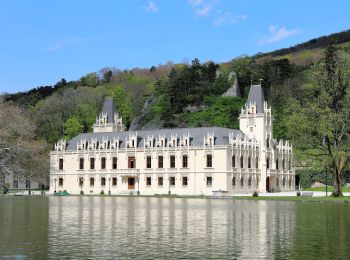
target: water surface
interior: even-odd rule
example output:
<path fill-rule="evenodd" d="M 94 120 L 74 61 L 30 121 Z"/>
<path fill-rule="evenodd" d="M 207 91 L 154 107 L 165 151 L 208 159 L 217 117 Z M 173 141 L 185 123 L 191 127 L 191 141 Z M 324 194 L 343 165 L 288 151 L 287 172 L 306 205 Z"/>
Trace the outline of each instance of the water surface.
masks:
<path fill-rule="evenodd" d="M 226 200 L 131 197 L 47 197 L 33 196 L 31 197 L 0 197 L 0 258 L 55 259 L 59 258 L 128 259 L 174 259 L 178 258 L 203 259 L 308 259 L 325 258 L 347 259 L 350 255 L 350 206 L 345 204 L 262 201 Z"/>

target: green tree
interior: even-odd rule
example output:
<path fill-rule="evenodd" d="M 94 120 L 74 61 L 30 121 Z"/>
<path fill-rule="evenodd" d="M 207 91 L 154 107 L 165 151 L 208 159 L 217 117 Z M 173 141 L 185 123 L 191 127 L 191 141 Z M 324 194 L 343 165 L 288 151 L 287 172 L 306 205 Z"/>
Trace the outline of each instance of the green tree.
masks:
<path fill-rule="evenodd" d="M 80 125 L 79 119 L 76 117 L 72 117 L 68 119 L 64 125 L 64 136 L 69 140 L 71 139 L 83 131 L 83 127 L 84 127 L 81 123 Z"/>
<path fill-rule="evenodd" d="M 109 83 L 111 80 L 113 74 L 111 70 L 106 71 L 103 75 L 103 80 L 105 83 Z"/>
<path fill-rule="evenodd" d="M 334 45 L 330 45 L 325 51 L 323 61 L 314 68 L 314 80 L 310 90 L 311 94 L 307 102 L 301 102 L 294 99 L 289 102 L 288 117 L 286 122 L 289 138 L 293 139 L 293 144 L 303 153 L 321 160 L 323 165 L 333 174 L 334 186 L 333 196 L 342 196 L 341 186 L 343 174 L 349 159 L 350 137 L 349 125 L 350 115 L 350 59 L 349 55 L 338 50 Z"/>

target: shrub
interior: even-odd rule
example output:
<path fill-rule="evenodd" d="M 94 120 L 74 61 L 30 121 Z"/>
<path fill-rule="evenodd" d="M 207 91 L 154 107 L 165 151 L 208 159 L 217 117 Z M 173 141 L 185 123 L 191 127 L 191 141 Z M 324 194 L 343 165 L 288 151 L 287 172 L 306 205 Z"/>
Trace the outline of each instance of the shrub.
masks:
<path fill-rule="evenodd" d="M 80 193 L 80 195 L 84 195 L 84 191 L 81 190 Z"/>
<path fill-rule="evenodd" d="M 3 193 L 6 194 L 8 193 L 10 185 L 9 183 L 4 183 L 2 187 L 3 189 Z"/>
<path fill-rule="evenodd" d="M 104 195 L 104 191 L 102 190 L 100 193 L 100 195 Z"/>
<path fill-rule="evenodd" d="M 297 191 L 296 194 L 297 196 L 301 196 L 301 195 L 300 191 Z"/>
<path fill-rule="evenodd" d="M 256 191 L 254 191 L 252 195 L 252 197 L 258 197 L 258 192 Z"/>
<path fill-rule="evenodd" d="M 333 186 L 333 178 L 332 173 L 328 172 L 328 174 L 323 170 L 322 170 L 302 169 L 304 170 L 296 170 L 296 174 L 300 179 L 300 183 L 303 188 L 310 188 L 313 183 L 318 182 L 323 183 L 321 184 L 326 184 L 326 179 L 327 181 L 327 185 L 332 186 Z M 346 170 L 344 173 L 343 178 L 343 185 L 345 185 L 345 183 L 350 183 L 350 171 Z"/>

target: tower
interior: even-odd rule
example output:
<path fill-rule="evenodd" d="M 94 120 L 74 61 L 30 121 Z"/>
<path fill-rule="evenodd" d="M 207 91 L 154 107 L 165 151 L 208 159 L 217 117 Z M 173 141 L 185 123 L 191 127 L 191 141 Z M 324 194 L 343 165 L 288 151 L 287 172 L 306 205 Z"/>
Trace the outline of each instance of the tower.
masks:
<path fill-rule="evenodd" d="M 271 148 L 272 132 L 272 122 L 271 109 L 265 100 L 262 88 L 260 84 L 258 85 L 251 85 L 247 101 L 245 105 L 242 109 L 239 117 L 239 121 L 240 129 L 248 138 L 252 139 L 256 139 L 260 144 L 260 149 L 259 167 L 261 175 L 260 179 L 259 188 L 260 191 L 266 191 L 266 184 L 265 180 L 268 166 L 268 155 Z"/>
<path fill-rule="evenodd" d="M 105 132 L 117 132 L 124 131 L 125 127 L 123 123 L 122 122 L 122 117 L 119 117 L 119 113 L 115 110 L 115 106 L 114 102 L 112 98 L 106 98 L 104 101 L 102 111 L 98 117 L 96 117 L 96 122 L 93 126 L 93 131 L 94 133 Z"/>

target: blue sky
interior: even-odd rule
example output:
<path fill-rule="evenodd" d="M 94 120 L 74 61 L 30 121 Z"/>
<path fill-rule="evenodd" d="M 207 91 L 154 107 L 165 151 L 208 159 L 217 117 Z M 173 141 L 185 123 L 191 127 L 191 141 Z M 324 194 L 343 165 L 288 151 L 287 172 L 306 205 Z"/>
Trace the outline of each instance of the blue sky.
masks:
<path fill-rule="evenodd" d="M 62 78 L 69 80 L 75 80 L 90 72 L 97 71 L 104 67 L 115 67 L 123 69 L 138 67 L 149 67 L 170 61 L 177 62 L 198 58 L 202 61 L 212 60 L 216 62 L 223 62 L 243 54 L 249 55 L 290 46 L 313 38 L 350 28 L 349 12 L 350 8 L 350 1 L 343 0 L 331 1 L 305 1 L 297 0 L 291 1 L 263 0 L 152 0 L 122 1 L 56 0 L 48 1 L 0 0 L 0 7 L 0 93 L 23 91 L 42 85 L 53 85 Z"/>

